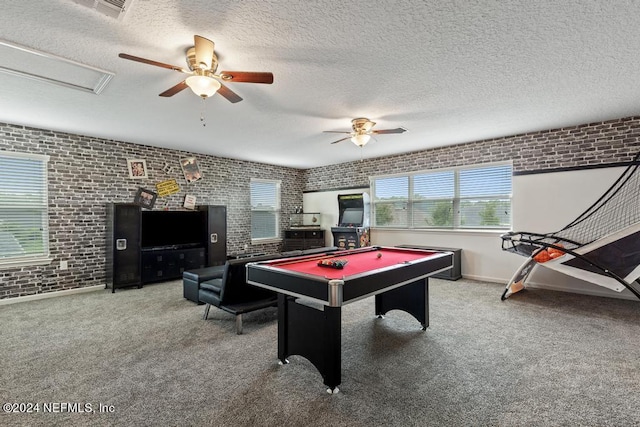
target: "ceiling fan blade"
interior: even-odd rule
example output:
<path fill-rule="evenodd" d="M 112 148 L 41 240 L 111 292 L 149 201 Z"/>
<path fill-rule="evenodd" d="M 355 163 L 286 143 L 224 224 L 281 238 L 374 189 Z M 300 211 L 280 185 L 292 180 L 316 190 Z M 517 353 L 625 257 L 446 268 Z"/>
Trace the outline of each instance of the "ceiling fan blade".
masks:
<path fill-rule="evenodd" d="M 322 131 L 325 133 L 338 133 L 351 134 L 351 132 L 347 131 Z"/>
<path fill-rule="evenodd" d="M 234 92 L 224 85 L 221 85 L 217 92 L 222 96 L 232 103 L 236 103 L 242 101 L 242 98 Z"/>
<path fill-rule="evenodd" d="M 348 136 L 350 137 L 346 137 L 333 142 L 330 144 L 335 144 L 343 141 L 346 140 L 350 139 L 352 137 Z"/>
<path fill-rule="evenodd" d="M 190 71 L 180 67 L 151 60 L 131 55 L 123 53 L 120 53 L 118 56 L 121 58 L 130 60 L 147 64 L 155 66 L 169 69 L 189 74 Z"/>
<path fill-rule="evenodd" d="M 195 46 L 196 66 L 208 70 L 211 69 L 214 52 L 214 43 L 210 40 L 200 36 L 196 35 L 194 37 Z M 203 68 L 200 64 L 205 64 Z"/>
<path fill-rule="evenodd" d="M 400 128 L 381 130 L 376 130 L 369 132 L 372 134 L 397 134 L 406 132 L 407 130 L 401 127 Z"/>
<path fill-rule="evenodd" d="M 222 71 L 220 74 L 220 78 L 225 81 L 230 82 L 242 82 L 255 83 L 272 84 L 274 79 L 273 74 L 269 72 L 255 72 L 233 71 Z"/>
<path fill-rule="evenodd" d="M 165 91 L 159 94 L 159 96 L 166 97 L 170 97 L 183 90 L 187 88 L 188 87 L 185 80 L 176 85 Z"/>

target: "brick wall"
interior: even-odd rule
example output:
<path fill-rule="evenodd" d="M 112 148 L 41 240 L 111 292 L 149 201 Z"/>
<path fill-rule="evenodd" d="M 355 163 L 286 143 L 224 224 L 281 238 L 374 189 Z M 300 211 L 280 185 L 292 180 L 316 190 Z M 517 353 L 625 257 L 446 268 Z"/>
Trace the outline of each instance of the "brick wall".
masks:
<path fill-rule="evenodd" d="M 179 193 L 157 200 L 155 208 L 181 209 L 186 194 L 196 195 L 198 205 L 218 204 L 227 206 L 227 238 L 228 252 L 241 251 L 246 243 L 250 245 L 250 207 L 249 184 L 251 178 L 279 179 L 282 183 L 282 228 L 288 224 L 288 214 L 295 206 L 302 206 L 303 171 L 295 169 L 172 150 L 0 123 L 0 150 L 49 155 L 49 193 L 50 249 L 53 262 L 49 265 L 0 270 L 0 298 L 12 297 L 89 286 L 104 285 L 105 241 L 105 203 L 110 202 L 132 202 L 138 188 L 143 187 L 155 191 L 155 183 L 175 178 L 181 188 Z M 185 181 L 178 159 L 195 155 L 204 176 L 202 180 L 189 184 Z M 126 165 L 127 158 L 146 159 L 150 179 L 130 179 Z M 272 243 L 254 247 L 258 251 L 274 252 L 280 249 L 280 244 Z M 69 260 L 69 269 L 62 271 L 58 269 L 60 260 Z"/>
<path fill-rule="evenodd" d="M 311 191 L 369 186 L 369 176 L 400 173 L 482 163 L 513 160 L 514 173 L 547 170 L 561 168 L 587 166 L 610 163 L 630 161 L 640 149 L 640 117 L 626 118 L 557 129 L 467 143 L 381 158 L 370 159 L 360 162 L 353 162 L 347 167 L 327 166 L 305 170 L 305 191 Z M 339 175 L 335 173 L 336 169 L 342 171 Z"/>
<path fill-rule="evenodd" d="M 51 265 L 0 270 L 0 298 L 104 284 L 104 203 L 109 202 L 131 202 L 139 186 L 153 189 L 156 182 L 175 178 L 182 189 L 178 194 L 157 200 L 156 208 L 180 209 L 186 193 L 196 195 L 198 204 L 224 204 L 228 210 L 228 252 L 241 251 L 245 243 L 250 243 L 249 178 L 282 179 L 282 228 L 288 224 L 288 213 L 302 204 L 302 192 L 343 188 L 367 187 L 369 176 L 508 160 L 514 160 L 514 173 L 629 161 L 640 148 L 640 117 L 632 117 L 565 128 L 492 139 L 351 163 L 340 176 L 335 175 L 336 165 L 310 169 L 305 171 L 269 165 L 75 135 L 0 123 L 0 150 L 49 155 L 50 245 L 54 261 Z M 204 176 L 203 180 L 188 185 L 184 179 L 177 159 L 192 155 L 196 156 Z M 146 159 L 150 178 L 141 180 L 128 179 L 126 158 Z M 267 251 L 279 251 L 279 244 L 269 244 L 256 249 Z M 69 260 L 69 270 L 58 270 L 59 260 Z M 165 163 L 172 169 L 164 171 Z"/>

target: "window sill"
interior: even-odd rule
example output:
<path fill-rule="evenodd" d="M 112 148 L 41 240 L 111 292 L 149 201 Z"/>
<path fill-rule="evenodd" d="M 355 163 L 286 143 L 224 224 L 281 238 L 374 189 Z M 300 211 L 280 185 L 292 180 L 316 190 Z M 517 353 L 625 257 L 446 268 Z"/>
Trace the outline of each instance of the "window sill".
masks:
<path fill-rule="evenodd" d="M 282 238 L 262 238 L 260 239 L 252 239 L 251 242 L 252 245 L 266 244 L 273 243 L 280 243 L 282 240 Z"/>
<path fill-rule="evenodd" d="M 0 260 L 0 270 L 12 269 L 30 266 L 42 265 L 46 265 L 51 264 L 54 258 L 46 257 L 41 257 L 37 258 L 25 258 L 17 260 Z"/>
<path fill-rule="evenodd" d="M 415 228 L 371 227 L 371 230 L 377 232 L 393 232 L 424 233 L 456 234 L 467 235 L 480 235 L 489 236 L 493 235 L 498 236 L 507 233 L 512 230 L 508 229 L 495 230 L 481 229 L 423 229 Z"/>

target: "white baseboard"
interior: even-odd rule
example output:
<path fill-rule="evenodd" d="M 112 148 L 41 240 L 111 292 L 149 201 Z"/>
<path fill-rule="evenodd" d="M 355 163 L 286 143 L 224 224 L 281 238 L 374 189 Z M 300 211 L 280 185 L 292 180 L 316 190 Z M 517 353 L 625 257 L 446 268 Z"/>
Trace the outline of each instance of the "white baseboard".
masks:
<path fill-rule="evenodd" d="M 104 290 L 105 288 L 102 284 L 94 286 L 79 288 L 50 292 L 43 293 L 12 298 L 6 298 L 0 300 L 0 305 L 6 305 L 25 302 L 49 298 L 65 296 L 82 293 L 93 292 L 100 290 Z"/>
<path fill-rule="evenodd" d="M 497 283 L 501 284 L 504 283 L 506 287 L 506 281 L 500 278 L 496 278 L 483 276 L 473 275 L 464 274 L 462 279 L 466 279 L 479 281 L 491 283 Z"/>

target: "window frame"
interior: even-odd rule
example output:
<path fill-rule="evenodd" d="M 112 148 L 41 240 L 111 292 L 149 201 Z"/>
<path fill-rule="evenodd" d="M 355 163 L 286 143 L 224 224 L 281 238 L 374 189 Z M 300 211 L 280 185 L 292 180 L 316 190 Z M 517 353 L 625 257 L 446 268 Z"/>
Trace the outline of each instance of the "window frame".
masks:
<path fill-rule="evenodd" d="M 38 253 L 32 253 L 24 255 L 5 256 L 0 256 L 0 269 L 7 269 L 19 267 L 50 264 L 52 260 L 50 252 L 49 205 L 48 178 L 48 164 L 50 157 L 46 155 L 24 153 L 7 151 L 0 150 L 0 157 L 7 158 L 10 160 L 25 159 L 40 162 L 42 177 L 42 186 L 39 193 L 41 196 L 41 203 L 32 202 L 29 207 L 35 209 L 40 209 L 41 213 L 40 231 L 42 242 L 42 251 Z M 25 208 L 18 203 L 16 198 L 7 197 L 8 202 L 2 204 L 2 199 L 0 196 L 0 209 L 5 210 L 21 209 Z M 30 171 L 24 170 L 25 175 Z"/>
<path fill-rule="evenodd" d="M 445 168 L 425 170 L 413 172 L 371 176 L 369 188 L 371 196 L 371 208 L 372 228 L 388 230 L 397 229 L 401 230 L 458 232 L 462 231 L 477 232 L 501 232 L 511 230 L 513 223 L 513 161 L 503 161 Z M 460 196 L 460 172 L 503 167 L 507 165 L 510 169 L 510 194 L 472 196 Z M 397 201 L 406 200 L 406 220 L 405 224 L 378 225 L 375 206 L 391 203 L 387 200 L 378 201 L 376 193 L 376 181 L 389 178 L 407 178 L 408 182 L 406 196 L 398 194 Z M 464 226 L 461 219 L 463 215 L 461 211 L 462 206 L 466 200 L 481 200 L 479 199 L 502 200 L 508 200 L 509 205 L 508 224 L 495 226 Z M 437 197 L 417 198 L 415 192 L 415 177 L 433 174 L 441 174 L 449 171 L 453 172 L 453 197 Z M 452 203 L 452 213 L 451 226 L 416 226 L 416 204 L 425 204 L 430 201 Z"/>
<path fill-rule="evenodd" d="M 251 214 L 250 235 L 252 244 L 275 242 L 283 240 L 280 234 L 281 199 L 282 201 L 281 190 L 282 185 L 281 180 L 262 179 L 256 178 L 250 178 L 250 210 Z M 276 197 L 274 209 L 254 209 L 253 202 L 253 183 L 270 184 L 275 185 L 275 191 Z M 266 237 L 254 237 L 253 224 L 254 226 L 254 219 L 253 212 L 274 212 L 274 229 L 275 235 Z"/>

